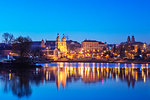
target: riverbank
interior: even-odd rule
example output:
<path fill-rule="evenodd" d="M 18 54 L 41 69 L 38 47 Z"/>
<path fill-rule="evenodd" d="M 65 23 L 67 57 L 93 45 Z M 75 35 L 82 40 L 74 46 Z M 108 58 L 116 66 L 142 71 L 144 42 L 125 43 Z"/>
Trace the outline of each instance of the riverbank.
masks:
<path fill-rule="evenodd" d="M 42 66 L 38 65 L 34 64 L 36 65 L 31 65 L 23 63 L 14 63 L 16 64 L 12 63 L 4 63 L 0 62 L 0 68 L 16 68 L 20 69 L 29 68 L 41 68 Z"/>
<path fill-rule="evenodd" d="M 64 60 L 66 61 L 60 60 L 56 60 L 58 61 L 52 61 L 49 63 L 56 62 L 71 62 L 69 63 L 74 62 L 81 62 L 88 63 L 86 62 L 95 63 L 130 63 L 143 64 L 150 64 L 150 61 L 142 60 L 118 60 L 114 61 L 104 60 Z"/>
<path fill-rule="evenodd" d="M 43 66 L 37 65 L 38 64 L 53 63 L 60 62 L 76 63 L 80 62 L 81 64 L 81 62 L 84 63 L 127 63 L 131 64 L 129 63 L 140 64 L 150 64 L 150 61 L 145 61 L 147 60 L 143 61 L 145 60 L 118 60 L 114 61 L 106 60 L 101 60 L 94 59 L 90 60 L 63 60 L 51 61 L 53 60 L 47 61 L 49 60 L 45 61 L 36 62 L 36 64 L 34 64 L 30 65 L 25 63 L 4 63 L 0 62 L 0 68 L 16 68 L 20 69 L 29 68 L 40 68 Z"/>

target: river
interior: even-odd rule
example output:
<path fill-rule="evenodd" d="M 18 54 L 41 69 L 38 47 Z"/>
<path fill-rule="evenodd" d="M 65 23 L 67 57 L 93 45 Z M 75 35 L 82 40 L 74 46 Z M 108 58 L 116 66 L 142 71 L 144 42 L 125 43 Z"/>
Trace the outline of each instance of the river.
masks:
<path fill-rule="evenodd" d="M 41 64 L 37 64 L 43 66 L 42 68 L 24 69 L 0 69 L 0 99 L 3 100 L 51 100 L 49 99 L 56 100 L 95 100 L 93 99 L 102 100 L 121 100 L 119 99 L 126 100 L 131 100 L 135 99 L 140 100 L 150 100 L 150 64 L 141 64 L 109 63 L 77 63 L 57 62 L 59 63 Z"/>

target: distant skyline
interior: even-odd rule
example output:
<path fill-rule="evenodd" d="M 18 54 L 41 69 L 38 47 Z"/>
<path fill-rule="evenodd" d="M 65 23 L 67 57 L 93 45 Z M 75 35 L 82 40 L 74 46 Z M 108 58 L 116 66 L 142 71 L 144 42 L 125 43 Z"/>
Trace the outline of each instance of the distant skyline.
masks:
<path fill-rule="evenodd" d="M 118 43 L 127 41 L 127 36 L 135 36 L 136 41 L 146 42 L 146 43 L 150 44 L 150 6 L 150 0 L 51 0 L 1 0 L 0 3 L 0 42 L 2 42 L 2 34 L 6 32 L 11 33 L 16 37 L 21 35 L 23 36 L 27 36 L 31 37 L 33 41 L 45 39 L 43 40 L 55 40 L 58 32 L 62 38 L 63 33 L 69 37 L 69 39 L 78 41 L 80 42 L 86 39 L 96 40 L 105 42 L 110 43 Z"/>

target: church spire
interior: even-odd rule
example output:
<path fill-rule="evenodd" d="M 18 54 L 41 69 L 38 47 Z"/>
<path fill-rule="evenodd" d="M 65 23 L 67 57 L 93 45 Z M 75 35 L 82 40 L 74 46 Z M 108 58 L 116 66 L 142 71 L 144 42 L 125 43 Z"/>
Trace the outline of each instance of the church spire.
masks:
<path fill-rule="evenodd" d="M 128 36 L 127 41 L 127 43 L 130 43 L 131 42 L 130 37 L 131 36 Z"/>
<path fill-rule="evenodd" d="M 65 42 L 66 41 L 65 36 L 63 33 L 62 41 Z"/>
<path fill-rule="evenodd" d="M 58 34 L 57 32 L 57 36 L 56 41 L 59 42 L 60 42 L 59 32 Z"/>
<path fill-rule="evenodd" d="M 132 41 L 130 42 L 134 43 L 135 42 L 135 38 L 136 37 L 132 36 Z"/>

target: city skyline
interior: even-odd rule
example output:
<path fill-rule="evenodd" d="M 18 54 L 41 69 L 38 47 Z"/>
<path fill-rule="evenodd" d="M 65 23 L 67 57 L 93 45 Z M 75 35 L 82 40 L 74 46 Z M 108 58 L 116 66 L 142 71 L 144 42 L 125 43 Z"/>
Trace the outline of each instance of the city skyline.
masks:
<path fill-rule="evenodd" d="M 101 41 L 109 43 L 118 43 L 126 41 L 127 36 L 130 35 L 130 36 L 134 35 L 137 41 L 145 42 L 149 44 L 150 43 L 149 39 L 150 35 L 150 6 L 149 8 L 150 0 L 131 0 L 121 1 L 117 0 L 113 1 L 109 0 L 101 1 L 103 0 L 96 0 L 92 1 L 88 0 L 85 1 L 75 0 L 70 1 L 66 0 L 59 0 L 55 1 L 41 0 L 37 1 L 33 0 L 25 0 L 21 1 L 17 0 L 9 0 L 5 1 L 0 1 L 0 13 L 1 11 L 0 18 L 0 35 L 6 32 L 13 34 L 16 38 L 21 35 L 23 36 L 27 36 L 31 37 L 33 41 L 42 40 L 42 39 L 46 40 L 55 40 L 56 34 L 58 33 L 68 35 L 69 39 L 74 40 L 81 42 L 86 39 L 95 40 Z M 0 37 L 2 41 L 2 37 L 0 36 Z"/>
<path fill-rule="evenodd" d="M 52 39 L 52 37 L 50 38 L 41 38 L 40 40 L 36 39 L 34 39 L 28 35 L 25 36 L 28 37 L 29 37 L 34 40 L 31 41 L 44 41 L 42 40 L 47 41 L 55 41 L 56 39 L 57 34 L 59 34 L 62 38 L 64 34 L 64 37 L 65 35 L 66 41 L 70 41 L 71 40 L 76 41 L 80 43 L 81 43 L 86 40 L 92 40 L 101 42 L 109 44 L 119 44 L 127 41 L 128 37 L 132 38 L 132 36 L 134 36 L 135 38 L 135 41 L 138 42 L 142 42 L 148 44 L 150 44 L 150 42 L 145 42 L 147 41 L 143 42 L 145 41 L 136 40 L 138 39 L 135 37 L 135 35 L 127 35 L 127 37 L 121 37 L 124 39 L 122 41 L 114 42 L 109 42 L 106 40 L 107 41 L 102 41 L 97 39 L 91 38 L 93 39 L 87 38 L 86 38 L 82 40 L 75 39 L 75 40 L 71 38 L 70 38 L 68 34 L 66 36 L 63 32 L 62 34 L 58 33 L 54 35 L 56 36 Z M 1 34 L 1 38 L 0 36 L 1 40 L 0 42 L 4 43 L 2 42 L 5 42 L 2 40 L 4 40 L 2 36 L 3 34 L 6 33 L 8 33 L 14 35 L 14 34 L 7 32 L 6 32 L 2 33 Z M 17 38 L 15 35 L 14 38 Z M 17 35 L 20 36 L 22 35 Z"/>

